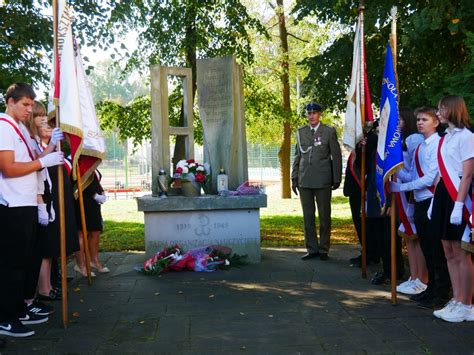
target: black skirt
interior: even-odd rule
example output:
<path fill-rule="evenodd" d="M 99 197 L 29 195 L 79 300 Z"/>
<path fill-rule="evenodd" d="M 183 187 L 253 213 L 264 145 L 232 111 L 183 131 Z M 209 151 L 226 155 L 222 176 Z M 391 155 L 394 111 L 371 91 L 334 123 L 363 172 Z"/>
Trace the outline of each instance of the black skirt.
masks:
<path fill-rule="evenodd" d="M 461 241 L 466 225 L 464 219 L 460 225 L 454 225 L 450 223 L 450 217 L 454 207 L 454 202 L 451 198 L 447 190 L 443 179 L 440 179 L 439 183 L 437 184 L 433 201 L 433 206 L 432 210 L 431 223 L 432 234 L 434 238 L 444 240 Z M 468 194 L 472 194 L 470 190 Z"/>
<path fill-rule="evenodd" d="M 101 213 L 101 205 L 95 201 L 94 196 L 97 192 L 99 195 L 102 191 L 100 184 L 95 177 L 90 185 L 85 189 L 83 191 L 83 196 L 86 226 L 87 231 L 103 231 L 103 221 Z M 80 212 L 79 201 L 78 198 L 75 202 L 76 211 L 77 229 L 82 232 L 82 224 Z"/>
<path fill-rule="evenodd" d="M 48 170 L 52 184 L 51 195 L 47 202 L 47 208 L 50 212 L 51 202 L 54 209 L 56 217 L 54 221 L 49 223 L 47 227 L 40 227 L 41 249 L 43 257 L 47 258 L 60 256 L 60 236 L 59 223 L 60 219 L 58 189 L 58 166 L 48 168 Z M 66 254 L 70 255 L 74 252 L 79 250 L 79 246 L 74 206 L 74 200 L 71 182 L 66 170 L 63 167 L 64 190 L 65 218 L 66 242 Z M 49 194 L 49 187 L 45 186 L 45 195 Z"/>

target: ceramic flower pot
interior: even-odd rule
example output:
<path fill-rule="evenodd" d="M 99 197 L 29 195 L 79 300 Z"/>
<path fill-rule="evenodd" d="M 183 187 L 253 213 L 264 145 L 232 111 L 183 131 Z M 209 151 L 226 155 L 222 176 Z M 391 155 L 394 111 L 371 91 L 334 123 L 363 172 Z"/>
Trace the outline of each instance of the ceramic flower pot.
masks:
<path fill-rule="evenodd" d="M 201 194 L 201 187 L 198 183 L 184 180 L 182 180 L 181 183 L 181 187 L 182 195 L 188 197 L 193 197 L 200 196 Z"/>

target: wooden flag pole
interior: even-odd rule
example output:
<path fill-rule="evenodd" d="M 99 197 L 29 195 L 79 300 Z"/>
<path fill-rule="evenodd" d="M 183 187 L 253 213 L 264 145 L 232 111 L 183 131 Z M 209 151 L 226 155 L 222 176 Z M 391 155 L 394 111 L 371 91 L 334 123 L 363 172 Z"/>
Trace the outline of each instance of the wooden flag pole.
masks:
<path fill-rule="evenodd" d="M 88 235 L 85 216 L 85 212 L 83 198 L 83 193 L 81 181 L 81 175 L 78 162 L 76 165 L 77 182 L 78 188 L 78 196 L 80 209 L 81 219 L 82 231 L 83 245 L 83 249 L 85 257 L 85 263 L 89 285 L 92 285 L 92 280 L 90 264 L 90 255 L 88 243 Z"/>
<path fill-rule="evenodd" d="M 362 278 L 367 278 L 367 259 L 366 236 L 366 210 L 365 206 L 366 194 L 366 181 L 365 177 L 366 171 L 366 147 L 364 143 L 361 148 L 361 244 L 362 248 L 361 259 L 361 274 Z M 363 48 L 364 48 L 364 5 L 363 0 L 360 0 L 359 6 L 360 26 L 360 54 L 361 58 L 360 71 L 360 85 L 359 89 L 361 94 L 361 122 L 365 136 L 365 99 L 364 70 L 365 56 Z"/>
<path fill-rule="evenodd" d="M 67 265 L 65 229 L 65 213 L 64 190 L 64 184 L 63 165 L 58 165 L 58 190 L 59 212 L 60 242 L 61 270 L 61 280 L 62 302 L 62 313 L 63 327 L 67 329 L 68 323 L 68 316 L 67 271 Z M 57 0 L 53 0 L 53 26 L 54 50 L 55 56 L 58 56 L 58 5 Z M 55 101 L 55 107 L 56 127 L 60 128 L 60 110 L 59 103 Z M 61 151 L 61 142 L 58 142 L 56 150 Z M 55 65 L 59 65 L 59 62 L 54 57 Z"/>
<path fill-rule="evenodd" d="M 393 305 L 397 305 L 397 294 L 396 290 L 397 272 L 397 266 L 396 259 L 397 255 L 396 250 L 396 219 L 395 221 L 396 213 L 396 208 L 395 193 L 391 192 L 391 205 L 390 209 L 391 225 L 391 300 Z M 396 67 L 397 63 L 397 50 L 396 21 L 397 9 L 395 5 L 391 10 L 392 23 L 391 24 L 391 39 L 393 62 L 394 70 L 397 82 L 397 88 L 399 91 L 398 79 Z M 393 181 L 393 174 L 390 179 Z M 399 94 L 398 99 L 399 101 Z"/>

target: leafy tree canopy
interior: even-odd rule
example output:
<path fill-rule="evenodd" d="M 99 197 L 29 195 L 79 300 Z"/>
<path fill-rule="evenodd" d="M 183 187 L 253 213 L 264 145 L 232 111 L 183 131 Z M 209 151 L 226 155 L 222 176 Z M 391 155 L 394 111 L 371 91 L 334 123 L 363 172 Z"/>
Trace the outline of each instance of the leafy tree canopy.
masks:
<path fill-rule="evenodd" d="M 374 103 L 378 105 L 385 50 L 390 32 L 390 8 L 394 5 L 398 6 L 397 34 L 398 38 L 398 73 L 401 98 L 401 105 L 415 107 L 428 104 L 435 105 L 440 97 L 445 94 L 455 94 L 464 96 L 471 111 L 474 112 L 473 83 L 473 56 L 474 8 L 470 0 L 434 0 L 430 1 L 420 0 L 379 1 L 367 0 L 365 4 L 365 29 L 367 68 Z M 345 106 L 345 98 L 351 70 L 353 45 L 353 27 L 356 21 L 358 6 L 358 1 L 350 0 L 323 0 L 319 1 L 305 0 L 298 0 L 294 12 L 300 20 L 309 16 L 315 16 L 321 21 L 337 21 L 342 28 L 328 44 L 325 51 L 301 61 L 310 70 L 305 80 L 304 90 L 311 93 L 326 106 L 342 110 Z"/>
<path fill-rule="evenodd" d="M 37 4 L 45 5 L 48 1 L 37 1 L 36 4 L 31 1 L 7 1 L 0 8 L 0 92 L 4 93 L 8 86 L 15 82 L 20 82 L 34 83 L 38 81 L 46 81 L 49 73 L 47 71 L 47 63 L 44 59 L 45 54 L 51 49 L 53 40 L 52 35 L 52 28 L 51 21 L 42 14 Z"/>

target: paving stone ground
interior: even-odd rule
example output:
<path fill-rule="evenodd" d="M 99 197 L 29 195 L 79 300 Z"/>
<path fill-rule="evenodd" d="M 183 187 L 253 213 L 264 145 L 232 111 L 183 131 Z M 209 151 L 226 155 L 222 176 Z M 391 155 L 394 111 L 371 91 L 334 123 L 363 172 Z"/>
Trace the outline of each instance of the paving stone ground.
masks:
<path fill-rule="evenodd" d="M 170 273 L 159 276 L 144 276 L 134 271 L 133 267 L 145 260 L 144 254 L 107 253 L 102 256 L 112 273 L 96 277 L 92 286 L 87 285 L 86 280 L 75 278 L 69 284 L 69 307 L 70 323 L 67 329 L 63 329 L 60 302 L 55 303 L 56 312 L 47 323 L 35 326 L 36 336 L 24 339 L 2 338 L 7 340 L 6 348 L 0 349 L 0 354 L 17 353 L 122 354 L 127 353 L 160 354 L 395 354 L 474 354 L 474 322 L 453 324 L 434 318 L 429 311 L 421 310 L 405 296 L 399 296 L 396 307 L 390 303 L 389 285 L 374 286 L 360 276 L 360 269 L 350 267 L 347 260 L 358 253 L 354 246 L 333 246 L 329 261 L 312 260 L 300 261 L 303 249 L 263 248 L 261 263 L 212 273 Z M 376 271 L 378 267 L 370 267 L 369 275 Z M 73 273 L 71 264 L 68 269 Z"/>

